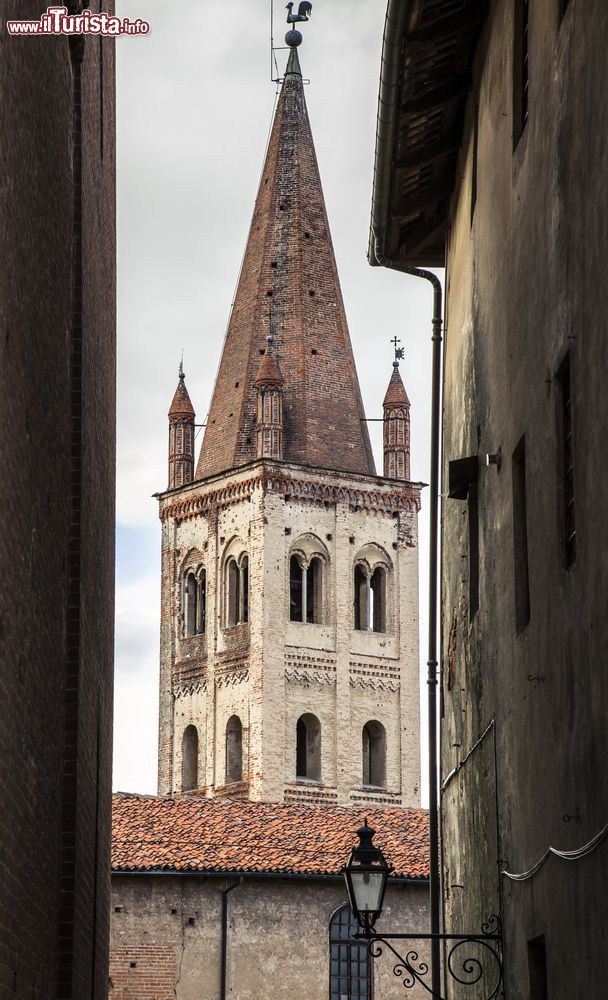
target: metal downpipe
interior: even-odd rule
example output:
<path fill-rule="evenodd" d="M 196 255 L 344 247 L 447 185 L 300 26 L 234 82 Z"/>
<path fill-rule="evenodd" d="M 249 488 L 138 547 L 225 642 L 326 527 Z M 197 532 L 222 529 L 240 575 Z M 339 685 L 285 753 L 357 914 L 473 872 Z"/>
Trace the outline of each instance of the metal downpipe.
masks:
<path fill-rule="evenodd" d="M 442 305 L 443 294 L 440 280 L 433 272 L 404 264 L 393 263 L 384 257 L 379 240 L 375 237 L 374 254 L 377 262 L 382 266 L 428 280 L 433 286 L 431 423 L 429 561 L 427 686 L 428 690 L 429 802 L 429 861 L 431 934 L 440 934 L 441 895 L 440 872 L 438 766 L 437 753 L 438 623 L 438 526 L 440 479 L 441 381 Z M 441 965 L 440 940 L 435 938 L 431 942 L 431 976 L 432 996 L 441 1000 Z"/>

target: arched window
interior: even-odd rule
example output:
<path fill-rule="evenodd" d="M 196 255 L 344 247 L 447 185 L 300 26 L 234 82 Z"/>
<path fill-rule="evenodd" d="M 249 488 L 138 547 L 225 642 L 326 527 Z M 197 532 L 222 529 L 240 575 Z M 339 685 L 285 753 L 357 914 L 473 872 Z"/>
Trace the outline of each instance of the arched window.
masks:
<path fill-rule="evenodd" d="M 194 572 L 188 572 L 185 579 L 184 596 L 185 603 L 184 614 L 184 633 L 186 637 L 196 634 L 197 616 L 197 593 L 198 589 L 196 577 Z"/>
<path fill-rule="evenodd" d="M 206 570 L 200 569 L 198 576 L 197 601 L 196 630 L 197 634 L 204 634 L 206 629 Z"/>
<path fill-rule="evenodd" d="M 238 621 L 238 615 L 240 599 L 240 577 L 238 565 L 235 559 L 231 558 L 228 562 L 226 568 L 226 623 L 228 627 L 236 625 Z"/>
<path fill-rule="evenodd" d="M 234 715 L 229 720 L 226 727 L 226 784 L 238 782 L 242 780 L 242 723 L 238 716 Z"/>
<path fill-rule="evenodd" d="M 371 576 L 370 585 L 370 599 L 371 603 L 370 616 L 370 621 L 374 632 L 380 632 L 382 633 L 386 631 L 386 571 L 384 567 L 378 565 Z"/>
<path fill-rule="evenodd" d="M 249 574 L 248 557 L 244 554 L 238 563 L 235 557 L 230 557 L 226 564 L 225 575 L 225 619 L 226 627 L 231 627 L 249 620 Z"/>
<path fill-rule="evenodd" d="M 242 557 L 239 568 L 240 574 L 240 586 L 239 621 L 246 622 L 249 620 L 249 569 L 248 558 L 246 555 Z"/>
<path fill-rule="evenodd" d="M 367 944 L 354 936 L 360 929 L 349 906 L 345 905 L 334 914 L 330 923 L 330 1000 L 371 1000 L 372 969 Z"/>
<path fill-rule="evenodd" d="M 182 790 L 185 792 L 191 790 L 196 789 L 198 785 L 198 733 L 195 725 L 189 725 L 185 730 L 183 735 L 182 752 Z"/>
<path fill-rule="evenodd" d="M 206 625 L 206 571 L 200 568 L 196 574 L 193 570 L 187 572 L 184 581 L 184 636 L 189 637 L 199 634 L 204 634 Z"/>
<path fill-rule="evenodd" d="M 299 717 L 296 728 L 296 778 L 317 781 L 321 781 L 321 729 L 319 719 L 311 714 L 307 713 Z"/>
<path fill-rule="evenodd" d="M 298 555 L 293 554 L 290 559 L 290 620 L 310 624 L 320 624 L 323 620 L 323 562 L 321 558 L 313 555 L 308 564 Z"/>
<path fill-rule="evenodd" d="M 383 633 L 387 631 L 387 568 L 382 565 L 377 566 L 371 572 L 366 564 L 357 563 L 354 570 L 354 630 Z"/>
<path fill-rule="evenodd" d="M 300 558 L 293 554 L 290 559 L 290 621 L 302 622 L 303 618 L 303 572 Z"/>
<path fill-rule="evenodd" d="M 371 720 L 363 727 L 362 736 L 362 773 L 364 786 L 386 787 L 386 733 L 383 725 L 377 721 Z"/>

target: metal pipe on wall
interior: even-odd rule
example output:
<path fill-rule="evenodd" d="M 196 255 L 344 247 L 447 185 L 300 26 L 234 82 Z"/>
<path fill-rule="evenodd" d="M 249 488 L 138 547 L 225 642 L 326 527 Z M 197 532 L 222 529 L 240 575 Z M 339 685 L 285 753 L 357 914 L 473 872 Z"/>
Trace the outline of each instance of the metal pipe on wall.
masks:
<path fill-rule="evenodd" d="M 377 237 L 374 246 L 375 259 L 382 265 L 429 281 L 433 287 L 432 344 L 430 495 L 428 622 L 428 656 L 427 660 L 429 775 L 429 856 L 431 934 L 440 933 L 441 896 L 440 867 L 438 767 L 437 752 L 438 616 L 439 607 L 438 596 L 438 525 L 440 482 L 441 386 L 442 302 L 442 287 L 439 279 L 433 272 L 385 259 Z M 431 942 L 431 975 L 432 997 L 441 998 L 440 940 L 434 938 Z"/>

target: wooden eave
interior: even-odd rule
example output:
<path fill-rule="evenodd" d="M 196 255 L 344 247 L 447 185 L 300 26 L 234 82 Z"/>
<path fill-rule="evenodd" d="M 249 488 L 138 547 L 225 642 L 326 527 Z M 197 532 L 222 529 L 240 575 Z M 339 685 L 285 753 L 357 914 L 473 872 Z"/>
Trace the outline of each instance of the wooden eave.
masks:
<path fill-rule="evenodd" d="M 472 67 L 477 42 L 487 14 L 487 0 L 389 0 L 384 35 L 377 130 L 369 255 L 371 265 L 443 267 L 450 195 L 454 188 L 457 158 L 462 141 L 466 100 L 472 85 Z"/>

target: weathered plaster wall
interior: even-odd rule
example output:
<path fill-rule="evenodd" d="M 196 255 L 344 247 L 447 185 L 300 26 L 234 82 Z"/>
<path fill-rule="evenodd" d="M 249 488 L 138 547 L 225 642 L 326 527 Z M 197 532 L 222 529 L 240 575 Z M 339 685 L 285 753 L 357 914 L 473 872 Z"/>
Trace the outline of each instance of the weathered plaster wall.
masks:
<path fill-rule="evenodd" d="M 443 683 L 442 770 L 444 778 L 460 763 L 493 719 L 496 723 L 451 781 L 442 798 L 447 923 L 470 930 L 503 905 L 507 998 L 529 997 L 527 941 L 545 935 L 549 997 L 600 996 L 605 992 L 608 914 L 605 890 L 608 856 L 606 844 L 582 862 L 568 864 L 553 857 L 533 880 L 515 884 L 499 874 L 502 869 L 523 873 L 552 845 L 569 851 L 587 843 L 608 822 L 605 723 L 608 683 L 604 665 L 608 640 L 605 603 L 608 537 L 604 508 L 608 487 L 605 459 L 608 286 L 603 277 L 608 234 L 604 172 L 608 156 L 607 64 L 608 8 L 592 0 L 570 0 L 561 24 L 557 2 L 530 3 L 529 54 L 529 121 L 514 151 L 512 120 L 513 4 L 493 2 L 477 55 L 474 93 L 470 96 L 457 188 L 452 204 L 447 277 L 447 328 L 444 377 L 444 495 L 449 461 L 479 454 L 480 607 L 469 619 L 469 551 L 466 501 L 443 500 Z M 571 363 L 577 556 L 568 569 L 564 562 L 558 370 L 569 350 Z M 525 434 L 530 622 L 516 630 L 512 454 Z M 478 105 L 477 201 L 471 218 L 474 115 Z M 486 466 L 485 455 L 502 451 L 502 467 Z"/>
<path fill-rule="evenodd" d="M 342 880 L 319 880 L 246 878 L 239 886 L 237 878 L 201 878 L 143 875 L 138 877 L 113 875 L 110 987 L 110 1000 L 135 996 L 152 1000 L 220 1000 L 221 926 L 222 893 L 229 886 L 238 884 L 228 896 L 227 973 L 227 996 L 240 1000 L 263 1000 L 290 995 L 298 1000 L 326 1000 L 329 990 L 329 925 L 333 912 L 345 903 L 345 889 Z M 414 931 L 428 927 L 427 885 L 389 886 L 382 920 L 388 930 Z M 393 976 L 391 961 L 384 955 L 374 965 L 374 996 L 395 1000 L 403 994 L 403 980 Z M 418 948 L 422 960 L 427 954 L 423 944 Z M 412 991 L 413 1000 L 425 994 Z"/>
<path fill-rule="evenodd" d="M 230 716 L 237 714 L 243 725 L 243 781 L 229 793 L 270 801 L 382 802 L 415 806 L 419 804 L 419 731 L 417 515 L 419 486 L 392 481 L 261 462 L 162 496 L 163 548 L 161 634 L 161 698 L 159 752 L 159 793 L 181 792 L 183 732 L 189 724 L 199 730 L 199 791 L 208 794 L 229 794 L 225 782 L 225 729 Z M 354 631 L 354 563 L 372 545 L 389 568 L 386 633 Z M 291 552 L 312 546 L 324 558 L 323 615 L 318 625 L 289 622 L 289 562 Z M 237 549 L 248 552 L 250 589 L 249 622 L 228 629 L 223 609 L 226 555 Z M 321 721 L 322 769 L 320 783 L 296 781 L 296 722 L 303 713 L 313 713 Z M 205 565 L 207 584 L 207 626 L 205 636 L 183 637 L 183 570 Z M 371 790 L 362 787 L 362 728 L 371 719 L 385 726 L 387 747 L 386 788 Z"/>

